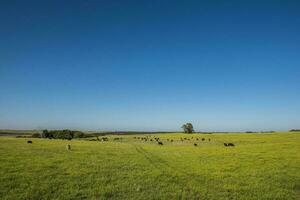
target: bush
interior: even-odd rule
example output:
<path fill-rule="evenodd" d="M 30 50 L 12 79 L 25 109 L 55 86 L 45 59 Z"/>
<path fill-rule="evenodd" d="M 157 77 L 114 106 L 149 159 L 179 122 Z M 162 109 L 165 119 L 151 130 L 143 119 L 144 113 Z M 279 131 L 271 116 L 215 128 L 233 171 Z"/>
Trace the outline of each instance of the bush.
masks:
<path fill-rule="evenodd" d="M 74 138 L 84 138 L 85 136 L 85 134 L 83 132 L 79 131 L 75 131 L 74 134 Z"/>
<path fill-rule="evenodd" d="M 62 139 L 66 139 L 70 140 L 76 137 L 77 138 L 84 137 L 84 133 L 83 133 L 79 131 L 74 131 L 66 129 L 64 130 L 50 130 L 52 131 L 45 130 L 43 131 L 42 136 L 43 138 L 47 138 Z"/>
<path fill-rule="evenodd" d="M 40 138 L 41 136 L 42 135 L 38 133 L 34 133 L 34 135 L 33 133 L 31 137 L 34 138 Z"/>
<path fill-rule="evenodd" d="M 43 130 L 42 134 L 41 135 L 42 138 L 52 138 L 52 137 L 48 130 Z"/>

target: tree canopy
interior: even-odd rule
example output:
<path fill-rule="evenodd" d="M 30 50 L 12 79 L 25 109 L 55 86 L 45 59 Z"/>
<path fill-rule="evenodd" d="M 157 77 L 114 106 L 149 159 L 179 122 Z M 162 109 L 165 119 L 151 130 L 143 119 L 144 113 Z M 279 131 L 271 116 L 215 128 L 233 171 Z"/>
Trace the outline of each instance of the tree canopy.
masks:
<path fill-rule="evenodd" d="M 194 132 L 194 129 L 192 123 L 187 123 L 183 125 L 182 124 L 182 128 L 185 133 L 190 133 Z"/>

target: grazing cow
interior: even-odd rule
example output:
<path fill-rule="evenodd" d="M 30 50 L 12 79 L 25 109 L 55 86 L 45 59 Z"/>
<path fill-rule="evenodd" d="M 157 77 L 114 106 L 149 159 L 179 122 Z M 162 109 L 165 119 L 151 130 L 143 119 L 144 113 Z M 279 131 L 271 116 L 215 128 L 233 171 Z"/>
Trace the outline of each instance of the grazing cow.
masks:
<path fill-rule="evenodd" d="M 195 148 L 197 145 L 195 142 L 194 144 Z"/>
<path fill-rule="evenodd" d="M 205 141 L 205 138 L 202 138 L 202 141 Z"/>
<path fill-rule="evenodd" d="M 199 140 L 197 137 L 196 140 Z"/>
<path fill-rule="evenodd" d="M 71 145 L 69 143 L 67 146 L 66 144 L 66 148 L 69 152 L 71 149 Z"/>
<path fill-rule="evenodd" d="M 162 142 L 158 142 L 158 145 L 163 145 L 163 143 Z"/>
<path fill-rule="evenodd" d="M 173 142 L 173 139 L 171 139 L 171 142 Z"/>
<path fill-rule="evenodd" d="M 232 143 L 229 143 L 226 145 L 231 146 L 236 146 Z"/>
<path fill-rule="evenodd" d="M 228 146 L 228 144 L 226 143 L 224 143 L 224 146 Z"/>
<path fill-rule="evenodd" d="M 27 141 L 28 144 L 32 144 L 32 141 Z"/>

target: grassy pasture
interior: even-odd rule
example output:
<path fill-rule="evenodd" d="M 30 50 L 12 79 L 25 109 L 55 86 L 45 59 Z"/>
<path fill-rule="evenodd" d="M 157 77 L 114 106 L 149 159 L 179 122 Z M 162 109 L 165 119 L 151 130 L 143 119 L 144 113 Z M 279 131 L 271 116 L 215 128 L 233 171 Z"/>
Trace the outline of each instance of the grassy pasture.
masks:
<path fill-rule="evenodd" d="M 26 144 L 26 138 L 0 137 L 0 199 L 142 199 L 235 199 L 239 200 L 248 199 L 280 199 L 284 200 L 291 199 L 300 199 L 300 133 L 228 134 L 155 134 L 150 137 L 159 137 L 165 145 L 160 146 L 155 142 L 145 142 L 134 138 L 142 135 L 110 136 L 108 142 L 77 140 L 68 141 L 64 140 L 32 139 L 33 144 Z M 224 147 L 223 142 L 233 142 L 236 147 Z M 210 138 L 212 141 L 196 141 L 195 138 Z M 194 138 L 189 141 L 180 142 L 180 138 Z M 71 144 L 72 151 L 66 151 L 66 144 Z M 113 141 L 114 137 L 121 137 L 124 139 Z M 173 138 L 174 142 L 166 141 Z M 194 147 L 195 142 L 198 146 Z"/>

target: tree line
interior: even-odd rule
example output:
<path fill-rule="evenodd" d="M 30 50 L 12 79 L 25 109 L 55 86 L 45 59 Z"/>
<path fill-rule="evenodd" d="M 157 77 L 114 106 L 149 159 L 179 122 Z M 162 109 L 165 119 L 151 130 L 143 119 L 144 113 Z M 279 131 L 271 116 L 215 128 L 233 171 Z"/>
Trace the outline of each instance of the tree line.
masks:
<path fill-rule="evenodd" d="M 67 129 L 63 129 L 65 130 L 43 130 L 42 133 L 36 133 L 32 135 L 32 137 L 41 138 L 58 139 L 66 139 L 70 140 L 74 138 L 84 138 L 85 136 L 85 134 L 83 132 L 79 131 L 75 131 Z"/>
<path fill-rule="evenodd" d="M 74 130 L 65 129 L 63 130 L 48 130 L 46 129 L 41 132 L 43 133 L 36 133 L 32 134 L 32 137 L 35 138 L 39 138 L 58 139 L 65 139 L 70 140 L 74 138 L 82 138 L 89 137 L 98 136 L 98 134 L 86 134 L 80 131 Z M 183 125 L 182 124 L 182 128 L 185 133 L 193 133 L 194 131 L 193 125 L 191 123 L 187 123 Z M 100 135 L 102 135 L 101 133 Z"/>

